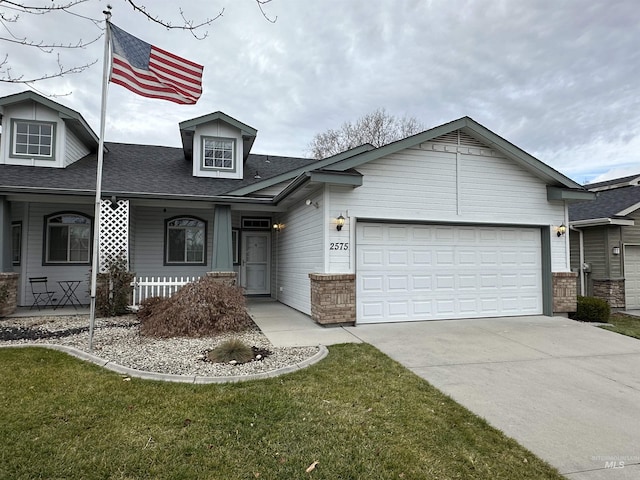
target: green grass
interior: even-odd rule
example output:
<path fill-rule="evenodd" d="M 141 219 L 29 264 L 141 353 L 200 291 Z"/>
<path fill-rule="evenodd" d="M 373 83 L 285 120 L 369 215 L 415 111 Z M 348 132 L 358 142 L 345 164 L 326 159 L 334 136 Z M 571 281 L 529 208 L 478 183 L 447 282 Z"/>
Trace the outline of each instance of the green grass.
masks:
<path fill-rule="evenodd" d="M 185 385 L 129 379 L 55 351 L 38 348 L 0 349 L 0 478 L 23 479 L 43 478 L 52 479 L 287 479 L 302 478 L 325 479 L 539 479 L 562 478 L 557 471 L 373 347 L 364 344 L 331 346 L 329 357 L 313 367 L 273 379 L 221 385 Z M 315 461 L 320 462 L 312 472 L 304 472 Z"/>
<path fill-rule="evenodd" d="M 632 316 L 620 313 L 612 313 L 608 322 L 612 325 L 601 326 L 601 328 L 612 331 L 632 337 L 640 339 L 640 317 Z"/>

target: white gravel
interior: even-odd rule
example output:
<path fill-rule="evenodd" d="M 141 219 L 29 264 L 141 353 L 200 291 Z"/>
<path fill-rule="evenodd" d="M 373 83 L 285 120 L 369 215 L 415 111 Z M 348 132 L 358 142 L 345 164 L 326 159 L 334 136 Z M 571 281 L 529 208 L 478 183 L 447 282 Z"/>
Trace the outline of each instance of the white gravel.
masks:
<path fill-rule="evenodd" d="M 192 338 L 154 339 L 139 335 L 138 323 L 134 315 L 96 319 L 93 355 L 120 365 L 138 370 L 170 374 L 213 377 L 222 376 L 241 376 L 267 372 L 296 364 L 313 356 L 319 351 L 319 347 L 274 347 L 259 329 L 241 333 L 227 334 L 214 337 Z M 271 354 L 261 360 L 238 365 L 213 363 L 204 360 L 205 352 L 230 337 L 239 338 L 249 345 L 270 350 Z M 88 327 L 89 319 L 85 314 L 74 316 L 53 316 L 10 318 L 0 320 L 0 329 L 21 327 L 48 332 L 61 332 L 70 329 Z M 88 331 L 50 339 L 0 341 L 0 344 L 53 344 L 70 346 L 89 353 L 88 344 Z"/>

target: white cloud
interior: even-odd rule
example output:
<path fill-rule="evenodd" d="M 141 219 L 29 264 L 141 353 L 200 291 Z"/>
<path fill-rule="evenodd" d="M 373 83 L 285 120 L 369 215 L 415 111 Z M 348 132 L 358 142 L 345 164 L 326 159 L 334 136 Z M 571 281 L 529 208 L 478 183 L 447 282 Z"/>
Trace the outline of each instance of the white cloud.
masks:
<path fill-rule="evenodd" d="M 279 17 L 275 25 L 265 21 L 252 0 L 219 1 L 215 3 L 195 1 L 182 3 L 188 17 L 214 16 L 223 6 L 226 13 L 209 28 L 209 38 L 199 42 L 185 32 L 167 31 L 135 14 L 121 2 L 114 3 L 113 20 L 120 27 L 145 40 L 205 65 L 204 95 L 197 105 L 190 108 L 138 97 L 116 85 L 110 88 L 106 140 L 179 146 L 178 121 L 220 110 L 258 129 L 255 152 L 288 155 L 303 155 L 312 135 L 383 106 L 392 114 L 414 116 L 430 127 L 467 115 L 579 182 L 618 168 L 633 168 L 640 145 L 640 49 L 640 32 L 637 28 L 640 13 L 634 0 L 574 0 L 472 1 L 368 0 L 308 2 L 275 0 L 265 6 L 270 15 Z M 97 132 L 99 120 L 101 64 L 82 74 L 36 85 L 46 92 L 74 92 L 58 100 L 82 113 Z M 62 28 L 50 18 L 43 29 L 37 18 L 26 18 L 20 26 L 25 35 L 39 36 L 43 32 L 55 32 L 56 38 L 90 38 L 101 32 L 95 25 L 81 19 L 66 16 Z M 37 74 L 51 58 L 37 53 L 19 54 L 13 46 L 9 51 L 14 68 Z M 102 41 L 76 53 L 80 63 L 102 57 Z M 179 20 L 176 6 L 148 4 L 148 8 L 167 18 Z M 105 3 L 93 0 L 82 6 L 82 13 L 98 16 Z M 1 84 L 3 95 L 23 88 Z"/>

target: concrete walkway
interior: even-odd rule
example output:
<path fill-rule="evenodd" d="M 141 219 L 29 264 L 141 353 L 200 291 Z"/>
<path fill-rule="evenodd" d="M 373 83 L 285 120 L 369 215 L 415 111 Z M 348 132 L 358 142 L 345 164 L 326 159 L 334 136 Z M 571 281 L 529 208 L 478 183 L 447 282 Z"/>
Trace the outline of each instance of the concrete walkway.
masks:
<path fill-rule="evenodd" d="M 330 345 L 341 343 L 358 343 L 362 341 L 343 327 L 323 327 L 314 322 L 310 317 L 270 298 L 248 298 L 247 303 L 247 310 L 254 321 L 274 346 L 280 347 L 301 346 Z"/>
<path fill-rule="evenodd" d="M 363 325 L 343 329 L 375 346 L 487 421 L 560 470 L 563 475 L 572 480 L 619 479 L 640 479 L 640 341 L 586 324 L 558 317 L 503 318 Z"/>

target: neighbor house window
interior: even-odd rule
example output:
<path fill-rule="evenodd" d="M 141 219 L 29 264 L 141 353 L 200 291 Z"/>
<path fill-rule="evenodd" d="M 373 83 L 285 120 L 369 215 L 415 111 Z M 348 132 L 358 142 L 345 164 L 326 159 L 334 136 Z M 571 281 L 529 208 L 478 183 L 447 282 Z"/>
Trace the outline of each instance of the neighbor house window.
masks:
<path fill-rule="evenodd" d="M 47 217 L 45 231 L 46 236 L 45 249 L 45 263 L 51 263 L 76 264 L 88 264 L 90 260 L 91 232 L 91 219 L 81 214 L 73 213 L 60 213 Z"/>
<path fill-rule="evenodd" d="M 14 156 L 38 157 L 48 159 L 54 159 L 54 147 L 55 127 L 55 123 L 14 120 L 12 124 L 12 135 L 13 139 L 12 154 Z"/>
<path fill-rule="evenodd" d="M 206 223 L 201 219 L 190 217 L 180 217 L 167 220 L 166 225 L 166 264 L 205 264 L 206 254 Z"/>
<path fill-rule="evenodd" d="M 21 259 L 21 247 L 22 229 L 22 225 L 20 222 L 12 223 L 12 264 L 17 266 L 20 265 Z"/>
<path fill-rule="evenodd" d="M 228 170 L 235 170 L 235 160 L 234 156 L 235 146 L 235 140 L 231 139 L 217 138 L 205 138 L 203 140 L 203 148 L 202 161 L 203 169 Z"/>

